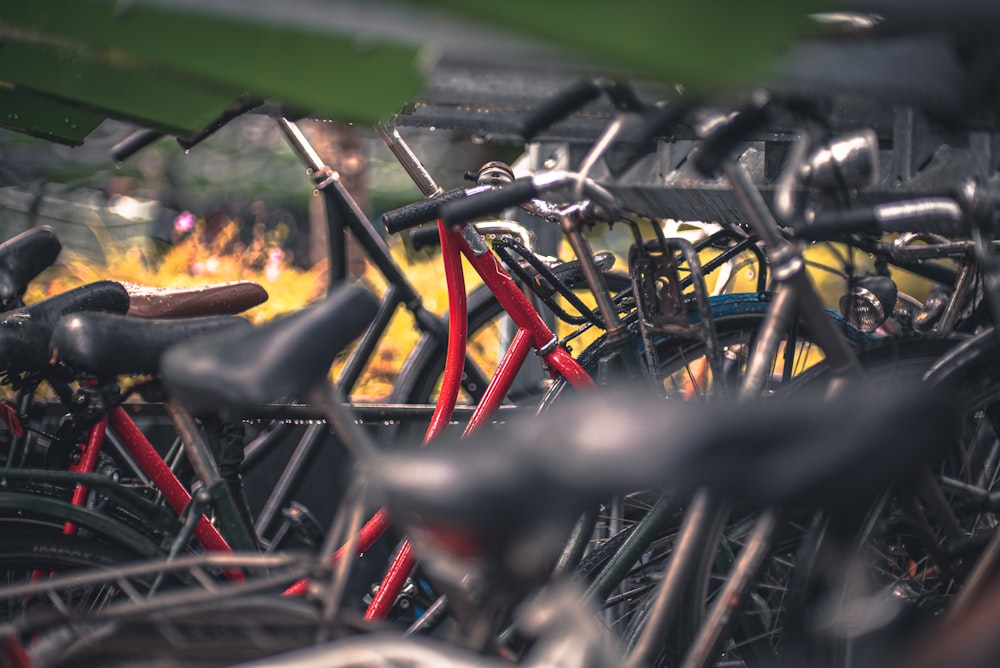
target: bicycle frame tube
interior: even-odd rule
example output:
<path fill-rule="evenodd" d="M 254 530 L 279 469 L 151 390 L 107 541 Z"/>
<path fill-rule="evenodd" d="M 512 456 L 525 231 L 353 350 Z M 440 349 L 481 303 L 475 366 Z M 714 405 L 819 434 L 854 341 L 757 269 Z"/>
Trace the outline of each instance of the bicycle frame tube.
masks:
<path fill-rule="evenodd" d="M 861 373 L 860 363 L 839 329 L 826 313 L 822 302 L 808 274 L 800 252 L 781 236 L 777 223 L 744 167 L 731 158 L 722 162 L 722 172 L 731 186 L 738 207 L 747 222 L 764 244 L 771 264 L 774 280 L 792 290 L 801 318 L 809 327 L 813 337 L 825 354 L 828 364 L 838 377 L 856 376 Z"/>
<path fill-rule="evenodd" d="M 443 433 L 451 420 L 457 400 L 465 360 L 467 339 L 467 300 L 461 256 L 468 246 L 460 234 L 447 228 L 439 221 L 438 226 L 449 298 L 449 336 L 443 380 L 433 416 L 424 438 L 424 444 Z M 393 560 L 365 613 L 365 620 L 381 620 L 386 618 L 415 563 L 410 540 L 405 540 Z M 492 381 L 487 389 L 487 397 L 490 393 Z"/>
<path fill-rule="evenodd" d="M 463 435 L 468 435 L 477 429 L 481 423 L 494 413 L 509 390 L 519 370 L 524 363 L 532 347 L 533 342 L 527 329 L 518 329 L 507 351 L 500 361 L 496 373 L 488 386 L 482 399 L 478 404 L 465 430 Z"/>
<path fill-rule="evenodd" d="M 512 343 L 500 361 L 497 371 L 489 384 L 464 433 L 470 434 L 495 413 L 532 348 L 544 350 L 543 357 L 553 373 L 562 373 L 575 387 L 590 388 L 596 384 L 581 366 L 562 348 L 557 345 L 557 339 L 494 253 L 488 250 L 474 231 L 470 230 L 462 235 L 452 232 L 447 233 L 457 241 L 462 252 L 518 328 Z M 385 619 L 416 562 L 407 539 L 397 553 L 365 613 L 365 618 L 369 620 Z M 445 372 L 457 373 L 452 358 L 453 349 L 449 344 L 449 358 Z M 459 364 L 464 360 L 464 347 L 455 355 Z"/>
<path fill-rule="evenodd" d="M 124 446 L 156 486 L 161 490 L 166 501 L 176 513 L 181 514 L 191 500 L 190 495 L 139 429 L 129 417 L 122 407 L 118 406 L 108 414 L 107 423 L 121 440 Z M 218 530 L 204 516 L 199 519 L 194 532 L 195 536 L 206 549 L 214 551 L 231 552 L 232 548 Z"/>
<path fill-rule="evenodd" d="M 448 292 L 449 308 L 450 315 L 446 359 L 442 383 L 434 413 L 424 437 L 425 443 L 443 433 L 452 417 L 461 385 L 462 373 L 466 356 L 468 314 L 466 291 L 461 256 L 466 245 L 459 234 L 446 228 L 443 223 L 438 222 L 439 234 L 442 246 L 442 255 Z"/>
<path fill-rule="evenodd" d="M 83 449 L 79 462 L 70 465 L 69 471 L 75 473 L 92 473 L 95 469 L 101 444 L 104 438 L 108 420 L 104 418 L 94 425 L 90 430 L 85 444 L 80 444 Z M 73 493 L 71 500 L 72 505 L 82 506 L 87 498 L 88 488 L 82 484 L 78 484 Z M 69 535 L 76 533 L 76 526 L 71 522 L 65 522 L 63 533 Z"/>
<path fill-rule="evenodd" d="M 442 255 L 448 289 L 450 310 L 448 344 L 444 376 L 433 416 L 424 438 L 424 442 L 431 440 L 446 429 L 453 414 L 460 386 L 465 358 L 467 331 L 467 305 L 463 269 L 461 263 L 461 236 L 439 223 L 439 233 L 442 245 Z M 387 614 L 414 564 L 410 551 L 409 541 L 405 541 L 386 575 L 381 588 L 375 595 L 365 614 L 367 619 L 383 619 Z M 392 522 L 388 509 L 382 508 L 366 522 L 357 535 L 352 552 L 356 556 L 367 550 L 385 531 Z M 282 593 L 291 596 L 305 594 L 309 581 L 299 580 Z M 346 555 L 348 545 L 343 545 L 333 556 L 333 563 Z"/>
<path fill-rule="evenodd" d="M 484 248 L 473 248 L 464 236 L 461 240 L 462 252 L 518 328 L 511 345 L 503 356 L 493 377 L 467 426 L 465 434 L 471 433 L 495 413 L 526 359 L 531 348 L 545 352 L 540 353 L 552 375 L 562 374 L 574 387 L 591 388 L 596 385 L 589 375 L 564 348 L 558 346 L 556 337 L 507 271 L 500 263 L 496 255 Z"/>
<path fill-rule="evenodd" d="M 383 297 L 376 320 L 351 353 L 338 379 L 340 388 L 346 396 L 351 393 L 397 307 L 402 303 L 413 315 L 417 326 L 421 332 L 444 338 L 443 326 L 438 318 L 423 308 L 420 296 L 394 260 L 388 247 L 356 201 L 340 180 L 339 174 L 326 165 L 301 131 L 293 122 L 281 117 L 275 119 L 279 128 L 311 176 L 314 188 L 324 199 L 328 235 L 329 283 L 331 287 L 347 279 L 347 264 L 345 231 L 350 230 L 368 258 L 388 282 L 388 288 Z"/>

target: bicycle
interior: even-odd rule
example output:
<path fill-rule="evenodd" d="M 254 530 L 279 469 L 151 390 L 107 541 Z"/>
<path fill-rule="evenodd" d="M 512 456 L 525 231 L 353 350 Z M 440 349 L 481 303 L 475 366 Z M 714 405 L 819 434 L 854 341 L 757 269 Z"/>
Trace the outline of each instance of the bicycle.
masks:
<path fill-rule="evenodd" d="M 727 162 L 723 159 L 724 168 L 729 170 L 727 174 L 738 194 L 743 197 L 744 212 L 748 220 L 755 228 L 761 236 L 767 239 L 769 248 L 777 247 L 781 249 L 775 259 L 783 260 L 792 264 L 775 267 L 775 271 L 788 271 L 794 267 L 794 271 L 791 275 L 793 282 L 792 287 L 786 288 L 785 292 L 787 297 L 798 291 L 808 295 L 808 286 L 803 284 L 800 277 L 804 276 L 801 265 L 795 266 L 794 254 L 775 232 L 771 232 L 765 227 L 765 223 L 771 219 L 769 213 L 759 200 L 759 195 L 755 195 L 755 189 L 740 172 L 738 167 L 731 161 Z M 838 343 L 841 333 L 828 327 L 823 349 L 836 345 L 829 364 L 835 362 L 842 372 L 856 367 L 856 363 L 851 360 L 852 355 L 848 354 L 842 343 Z M 749 376 L 750 380 L 748 384 L 743 386 L 743 392 L 751 396 L 759 391 L 768 375 L 765 371 L 770 365 L 773 354 L 764 354 L 757 357 L 758 363 L 755 369 Z M 914 202 L 913 206 L 907 213 L 906 220 L 902 221 L 903 225 L 921 222 L 943 224 L 946 229 L 952 229 L 955 223 L 954 218 L 954 207 L 946 211 L 952 216 L 939 216 L 937 220 L 932 220 L 921 219 L 920 215 L 927 211 L 919 209 L 922 202 Z M 520 190 L 517 194 L 511 193 L 510 200 L 515 200 L 519 197 L 529 196 L 549 185 L 544 182 L 521 181 Z M 822 329 L 825 315 L 814 303 L 809 303 L 814 298 L 802 297 L 811 310 L 809 323 Z M 698 649 L 701 657 L 707 657 L 711 650 L 710 645 L 718 641 L 718 635 L 715 640 L 702 641 L 701 645 Z M 770 325 L 772 332 L 781 330 L 781 327 L 775 327 L 774 322 L 783 316 L 777 315 L 782 308 L 787 308 L 789 304 L 785 302 L 782 306 L 772 311 L 770 316 L 773 320 Z M 774 525 L 768 528 L 764 525 L 766 530 L 764 534 L 757 536 L 759 546 L 767 543 L 772 537 L 767 533 L 773 531 Z M 500 202 L 494 201 L 484 205 L 483 211 L 487 211 L 490 206 L 496 207 Z M 740 564 L 741 568 L 752 569 L 756 565 L 752 562 Z M 767 549 L 758 550 L 754 559 L 760 560 Z M 712 633 L 719 633 L 721 628 L 716 622 L 708 626 L 714 626 Z M 721 600 L 730 600 L 727 594 L 730 590 L 726 590 L 720 597 Z M 723 137 L 719 143 L 731 141 L 732 137 Z M 929 360 L 925 358 L 921 364 L 926 365 L 932 361 L 933 357 Z M 762 366 L 758 360 L 767 360 L 767 366 Z M 770 229 L 777 230 L 772 220 Z M 469 211 L 463 211 L 461 215 L 467 215 Z M 462 219 L 457 214 L 454 219 Z M 734 585 L 745 587 L 746 581 L 741 585 Z M 939 349 L 935 354 L 942 352 L 939 345 Z M 706 527 L 703 521 L 699 526 Z M 751 362 L 751 370 L 755 368 Z M 676 600 L 676 596 L 668 597 Z M 455 206 L 450 204 L 446 208 Z M 749 573 L 745 569 L 742 573 Z M 697 660 L 703 661 L 706 659 L 702 658 Z M 786 321 L 789 316 L 785 315 Z"/>
<path fill-rule="evenodd" d="M 316 193 L 324 199 L 328 229 L 329 283 L 334 286 L 346 279 L 346 231 L 359 242 L 368 258 L 388 284 L 375 322 L 351 351 L 338 374 L 338 381 L 350 396 L 395 313 L 402 307 L 409 311 L 422 336 L 417 347 L 406 359 L 387 404 L 354 403 L 357 413 L 374 424 L 410 424 L 430 418 L 437 398 L 434 385 L 426 381 L 437 377 L 445 356 L 446 335 L 443 320 L 428 311 L 364 212 L 344 186 L 337 173 L 324 163 L 300 129 L 294 123 L 278 114 L 275 121 L 289 145 L 305 167 Z M 310 517 L 308 509 L 290 507 L 289 502 L 321 440 L 322 426 L 317 423 L 307 428 L 291 450 L 290 456 L 266 497 L 255 502 L 259 507 L 255 522 L 258 536 L 285 535 L 295 524 L 289 521 L 286 510 L 292 511 L 295 517 Z M 487 288 L 477 288 L 469 294 L 471 334 L 487 329 L 504 311 Z M 287 434 L 283 429 L 265 429 L 247 444 L 244 467 L 248 475 L 273 458 L 271 454 Z M 463 391 L 475 401 L 481 399 L 490 377 L 470 354 L 461 373 Z M 120 163 L 164 134 L 154 131 L 140 130 L 123 140 L 112 151 L 113 160 Z M 273 407 L 267 411 L 260 409 L 248 419 L 288 421 L 315 420 L 320 417 L 303 407 L 291 408 Z M 256 107 L 258 102 L 251 101 L 201 133 L 178 140 L 189 151 L 224 123 Z M 471 407 L 455 406 L 458 414 L 471 414 Z M 318 509 L 322 522 L 328 509 Z"/>
<path fill-rule="evenodd" d="M 118 456 L 123 457 L 141 480 L 147 480 L 163 491 L 167 502 L 188 524 L 199 515 L 198 505 L 204 503 L 204 498 L 191 506 L 191 497 L 164 465 L 149 443 L 116 405 L 123 399 L 107 379 L 120 373 L 155 372 L 158 352 L 168 341 L 196 333 L 189 324 L 179 323 L 172 327 L 164 323 L 151 323 L 145 328 L 133 327 L 132 334 L 158 340 L 141 353 L 132 351 L 122 358 L 120 349 L 108 350 L 108 343 L 130 328 L 125 321 L 83 318 L 65 322 L 53 340 L 62 362 L 101 379 L 94 387 L 81 389 L 64 397 L 73 406 L 77 419 L 76 430 L 90 430 L 90 435 L 81 449 L 83 465 L 65 476 L 50 472 L 39 474 L 55 482 L 78 482 L 75 523 L 88 527 L 100 525 L 102 518 L 94 513 L 81 514 L 79 506 L 87 496 L 87 486 L 99 490 L 104 505 L 142 509 L 139 521 L 133 523 L 138 529 L 146 520 L 156 536 L 161 532 L 176 532 L 170 550 L 176 551 L 184 545 L 191 531 L 210 549 L 227 551 L 229 543 L 244 547 L 252 546 L 256 540 L 247 530 L 247 517 L 240 504 L 225 503 L 220 515 L 223 532 L 218 532 L 203 519 L 180 528 L 162 512 L 155 511 L 146 503 L 123 501 L 117 491 L 106 496 L 111 487 L 106 480 L 84 479 L 97 463 L 104 432 L 102 415 L 108 411 L 111 428 L 121 435 Z M 102 526 L 102 535 L 113 538 L 123 545 L 131 543 L 143 545 L 148 554 L 153 548 L 148 539 L 144 542 L 121 527 L 121 535 L 114 535 L 119 527 Z M 75 433 L 61 434 L 59 444 L 79 440 Z M 13 477 L 29 478 L 36 473 L 27 470 L 12 473 Z M 127 157 L 121 148 L 116 155 L 119 160 Z M 144 472 L 143 467 L 152 467 L 153 475 Z M 300 142 L 303 153 L 308 153 L 306 144 Z M 45 509 L 50 515 L 57 511 L 54 507 Z M 126 341 L 114 341 L 118 345 L 125 345 Z M 130 343 L 126 352 L 136 348 Z"/>
<path fill-rule="evenodd" d="M 77 402 L 93 424 L 78 466 L 66 471 L 39 469 L 13 469 L 3 471 L 9 486 L 47 484 L 76 484 L 73 501 L 4 491 L 5 510 L 13 513 L 1 559 L 8 579 L 45 580 L 45 574 L 76 570 L 88 564 L 104 564 L 108 569 L 119 563 L 167 554 L 172 560 L 185 553 L 192 538 L 209 552 L 223 557 L 233 549 L 254 550 L 257 544 L 230 481 L 220 476 L 213 453 L 189 414 L 169 402 L 165 404 L 184 443 L 184 449 L 203 486 L 190 494 L 119 407 L 96 406 L 92 400 L 120 400 L 106 393 L 107 387 L 97 382 L 89 402 Z M 52 338 L 61 364 L 81 369 L 96 368 L 104 378 L 117 373 L 156 373 L 163 349 L 182 340 L 250 327 L 240 318 L 209 318 L 175 321 L 138 321 L 107 314 L 90 314 L 65 317 L 56 328 Z M 326 367 L 312 366 L 320 357 L 298 358 L 310 368 L 300 376 L 325 374 L 335 355 L 363 330 L 377 309 L 373 298 L 360 287 L 335 292 L 330 298 L 284 320 L 308 326 L 306 340 L 289 341 L 291 354 L 298 354 L 320 341 L 323 355 L 331 351 Z M 128 451 L 135 454 L 138 470 L 147 472 L 175 514 L 126 489 L 104 474 L 79 472 L 94 469 L 106 425 L 118 429 Z M 69 600 L 71 607 L 101 607 L 116 594 L 116 588 L 78 588 Z M 237 559 L 219 573 L 234 582 L 244 582 L 248 576 L 236 567 Z M 148 595 L 163 586 L 163 578 L 153 578 L 134 591 Z M 15 616 L 29 608 L 30 598 L 6 611 Z M 81 504 L 91 490 L 99 504 L 92 509 Z M 216 523 L 210 523 L 204 513 L 213 511 Z M 325 328 L 330 329 L 322 340 L 315 335 Z M 284 367 L 302 371 L 302 365 Z M 335 329 L 330 324 L 342 320 Z"/>
<path fill-rule="evenodd" d="M 721 491 L 738 482 L 736 495 L 760 505 L 814 503 L 819 489 L 842 491 L 832 503 L 846 503 L 902 474 L 893 457 L 871 458 L 876 445 L 887 443 L 913 467 L 953 424 L 942 421 L 927 408 L 940 405 L 941 397 L 916 391 L 897 396 L 866 392 L 840 397 L 820 411 L 803 411 L 814 399 L 803 397 L 752 405 L 728 406 L 736 422 L 720 423 L 712 407 L 700 404 L 662 404 L 657 398 L 634 393 L 582 396 L 537 419 L 512 423 L 509 435 L 480 433 L 469 443 L 435 443 L 426 451 L 372 455 L 361 432 L 355 445 L 364 474 L 411 530 L 437 581 L 450 584 L 453 594 L 471 597 L 469 626 L 453 642 L 380 633 L 359 634 L 350 616 L 326 617 L 307 605 L 282 605 L 259 598 L 261 588 L 235 583 L 222 590 L 166 592 L 145 601 L 137 599 L 68 620 L 79 629 L 113 623 L 114 633 L 91 634 L 85 643 L 58 645 L 41 665 L 62 665 L 87 659 L 136 661 L 136 651 L 147 660 L 189 661 L 195 657 L 217 666 L 208 639 L 243 642 L 249 630 L 258 634 L 258 646 L 234 645 L 241 656 L 268 656 L 269 666 L 321 661 L 326 665 L 441 665 L 510 665 L 510 657 L 494 659 L 482 655 L 482 639 L 474 629 L 516 599 L 528 600 L 517 624 L 528 647 L 519 658 L 518 665 L 622 665 L 620 656 L 595 629 L 579 590 L 552 586 L 535 595 L 540 582 L 548 580 L 550 561 L 578 512 L 596 498 L 664 481 L 684 487 L 705 483 Z M 189 389 L 212 375 L 190 373 L 188 360 L 214 357 L 242 344 L 232 335 L 224 343 L 185 345 L 167 365 L 180 372 L 174 387 Z M 201 568 L 213 562 L 188 559 L 172 563 L 159 562 L 76 578 L 80 582 L 121 582 L 142 573 Z M 261 398 L 260 390 L 221 393 L 197 389 L 196 407 L 232 406 Z M 271 656 L 291 644 L 312 645 L 310 630 L 340 626 L 352 636 L 286 655 Z M 806 456 L 795 471 L 770 466 L 800 453 L 828 451 L 815 445 L 826 441 L 850 444 L 831 457 Z M 5 630 L 6 637 L 62 621 L 64 615 L 37 615 Z M 2 597 L 58 591 L 66 582 L 51 581 L 2 592 Z M 343 411 L 328 387 L 307 392 L 334 410 Z M 863 470 L 867 485 L 844 489 L 841 480 Z M 751 445 L 732 439 L 736 424 L 747 426 Z M 164 639 L 190 637 L 181 656 L 175 641 L 163 655 Z M 331 582 L 317 598 L 326 605 L 338 586 Z M 597 424 L 610 436 L 596 447 L 592 429 Z M 722 461 L 754 462 L 752 469 L 717 466 Z M 636 428 L 623 432 L 607 431 L 608 425 L 618 421 Z M 469 484 L 444 486 L 430 482 L 441 476 Z M 269 590 L 289 578 L 287 569 L 276 575 Z M 213 362 L 212 372 L 233 373 L 229 366 Z M 274 566 L 284 568 L 296 562 L 269 557 Z M 323 558 L 306 562 L 312 568 L 330 563 Z M 787 430 L 790 412 L 796 416 L 796 430 Z M 660 433 L 674 434 L 665 449 Z M 564 461 L 578 462 L 569 475 Z M 330 418 L 352 424 L 350 415 Z M 529 447 L 542 438 L 548 448 Z M 763 455 L 755 460 L 745 457 L 749 451 Z M 895 424 L 908 425 L 903 435 Z"/>

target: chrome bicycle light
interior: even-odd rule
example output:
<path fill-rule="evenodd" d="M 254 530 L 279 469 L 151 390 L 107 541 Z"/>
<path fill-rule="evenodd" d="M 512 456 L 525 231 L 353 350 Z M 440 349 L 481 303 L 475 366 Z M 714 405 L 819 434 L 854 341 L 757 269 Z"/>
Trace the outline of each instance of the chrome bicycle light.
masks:
<path fill-rule="evenodd" d="M 872 129 L 865 129 L 837 137 L 821 145 L 808 156 L 801 167 L 800 178 L 803 183 L 820 188 L 842 188 L 857 189 L 872 185 L 878 180 L 878 137 Z"/>
<path fill-rule="evenodd" d="M 864 277 L 852 283 L 850 290 L 840 298 L 840 310 L 848 324 L 865 333 L 873 332 L 891 316 L 897 299 L 897 287 L 890 277 L 873 275 Z"/>

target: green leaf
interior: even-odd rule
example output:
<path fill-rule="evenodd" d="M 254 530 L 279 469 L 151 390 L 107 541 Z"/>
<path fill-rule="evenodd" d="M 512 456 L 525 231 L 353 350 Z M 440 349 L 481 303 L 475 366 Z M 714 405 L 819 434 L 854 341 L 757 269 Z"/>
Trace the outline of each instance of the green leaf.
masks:
<path fill-rule="evenodd" d="M 90 54 L 90 60 L 77 64 L 82 70 L 94 66 L 94 76 L 104 76 L 109 68 L 125 71 L 142 71 L 155 82 L 168 78 L 173 83 L 185 83 L 190 91 L 205 91 L 214 84 L 220 93 L 244 92 L 277 100 L 308 113 L 327 115 L 344 120 L 372 123 L 413 97 L 422 85 L 415 46 L 360 38 L 354 34 L 289 22 L 267 21 L 264 14 L 238 12 L 238 7 L 225 9 L 214 3 L 167 3 L 146 1 L 84 0 L 47 0 L 43 2 L 8 2 L 0 4 L 0 39 L 61 46 L 73 52 Z M 12 69 L 0 69 L 0 80 L 31 77 L 31 87 L 41 89 L 36 70 L 22 71 L 23 63 Z M 175 107 L 169 108 L 169 120 L 183 124 Z M 336 3 L 329 3 L 330 11 L 336 11 Z"/>
<path fill-rule="evenodd" d="M 0 87 L 0 126 L 16 130 L 49 140 L 72 145 L 79 145 L 87 135 L 103 121 L 103 116 L 84 111 L 75 106 L 20 90 L 16 90 L 8 87 Z"/>
<path fill-rule="evenodd" d="M 818 9 L 817 2 L 806 0 L 791 3 L 784 0 L 717 0 L 679 1 L 618 0 L 614 2 L 579 0 L 505 0 L 501 2 L 468 2 L 464 0 L 428 0 L 433 4 L 461 15 L 519 31 L 574 50 L 582 55 L 628 71 L 639 76 L 680 83 L 699 89 L 707 89 L 753 81 L 788 45 L 790 40 L 807 25 L 807 14 Z"/>

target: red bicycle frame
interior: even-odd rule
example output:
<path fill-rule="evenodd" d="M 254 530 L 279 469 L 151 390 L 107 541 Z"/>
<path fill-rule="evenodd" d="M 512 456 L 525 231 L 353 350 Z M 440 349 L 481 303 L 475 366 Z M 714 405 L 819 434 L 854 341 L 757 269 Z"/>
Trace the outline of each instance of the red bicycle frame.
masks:
<path fill-rule="evenodd" d="M 191 501 L 191 496 L 152 445 L 131 419 L 122 407 L 117 406 L 107 416 L 90 428 L 86 442 L 80 444 L 82 451 L 80 460 L 69 468 L 72 472 L 93 473 L 95 469 L 101 444 L 107 428 L 111 428 L 142 470 L 163 494 L 164 498 L 173 510 L 180 515 Z M 214 551 L 231 552 L 232 548 L 214 525 L 202 515 L 195 526 L 194 535 L 206 549 Z M 87 495 L 87 486 L 78 484 L 72 498 L 73 505 L 83 505 Z M 75 527 L 67 522 L 63 532 L 68 534 L 75 533 Z"/>
<path fill-rule="evenodd" d="M 476 271 L 518 328 L 510 346 L 501 359 L 496 372 L 488 385 L 465 430 L 465 436 L 476 430 L 496 412 L 531 350 L 536 349 L 552 376 L 561 375 L 577 388 L 594 388 L 595 384 L 592 378 L 565 349 L 558 345 L 558 340 L 493 252 L 484 246 L 475 250 L 459 232 L 448 230 L 438 222 L 450 295 L 453 275 L 458 277 L 464 296 L 464 284 L 459 254 L 445 247 L 457 247 Z M 365 613 L 367 620 L 380 620 L 386 618 L 415 564 L 410 541 L 406 539 L 393 560 Z M 455 356 L 459 358 L 457 365 L 446 365 L 442 391 L 446 382 L 453 395 L 448 397 L 448 418 L 454 409 L 465 353 L 464 344 Z M 437 436 L 436 424 L 432 423 L 425 438 L 425 442 Z M 468 319 L 464 307 L 460 316 L 463 323 Z M 449 339 L 449 359 L 453 351 Z M 452 310 L 450 322 L 457 318 Z M 441 407 L 440 399 L 434 416 Z"/>
<path fill-rule="evenodd" d="M 518 328 L 511 344 L 500 360 L 497 370 L 476 407 L 464 433 L 472 433 L 494 415 L 532 349 L 537 350 L 552 377 L 562 376 L 577 388 L 594 388 L 595 384 L 592 378 L 564 348 L 558 345 L 558 339 L 495 255 L 477 238 L 474 248 L 462 233 L 446 228 L 440 221 L 438 225 L 449 298 L 449 340 L 442 384 L 433 416 L 424 439 L 425 443 L 439 436 L 447 426 L 454 412 L 465 362 L 467 331 L 467 308 L 465 286 L 461 257 L 466 258 Z M 410 543 L 407 539 L 396 554 L 365 613 L 365 619 L 380 620 L 387 616 L 415 563 Z M 358 555 L 369 549 L 392 522 L 388 511 L 383 507 L 360 530 L 354 541 L 354 553 Z M 305 593 L 307 582 L 301 581 L 286 589 L 286 594 L 297 595 Z M 345 556 L 346 544 L 334 554 L 334 561 Z"/>

